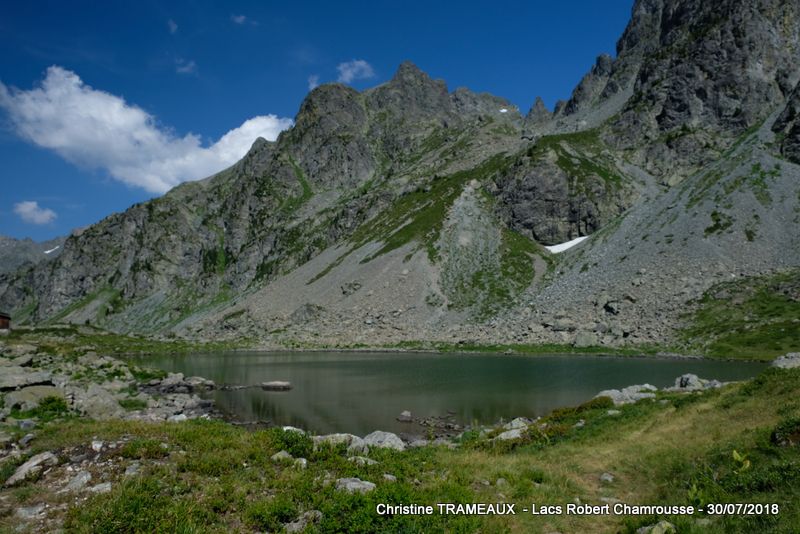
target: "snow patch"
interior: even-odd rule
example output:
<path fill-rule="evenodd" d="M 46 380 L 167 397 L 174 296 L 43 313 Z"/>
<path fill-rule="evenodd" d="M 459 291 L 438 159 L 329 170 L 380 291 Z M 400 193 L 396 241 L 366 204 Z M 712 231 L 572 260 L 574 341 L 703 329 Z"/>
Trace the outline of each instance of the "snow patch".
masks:
<path fill-rule="evenodd" d="M 555 245 L 549 246 L 544 246 L 548 251 L 552 253 L 559 253 L 564 251 L 580 243 L 590 236 L 582 236 L 567 242 Z"/>
<path fill-rule="evenodd" d="M 53 248 L 48 250 L 44 251 L 44 254 L 49 254 L 55 251 L 61 247 L 59 246 L 57 246 Z"/>
<path fill-rule="evenodd" d="M 498 111 L 501 113 L 507 113 L 508 111 L 508 109 L 504 108 L 502 108 Z"/>

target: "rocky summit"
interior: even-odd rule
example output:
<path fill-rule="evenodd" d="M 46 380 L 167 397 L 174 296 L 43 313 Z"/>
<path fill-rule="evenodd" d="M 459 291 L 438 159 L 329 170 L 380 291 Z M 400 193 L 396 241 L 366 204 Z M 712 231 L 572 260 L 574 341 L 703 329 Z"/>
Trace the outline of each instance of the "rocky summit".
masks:
<path fill-rule="evenodd" d="M 727 0 L 638 0 L 614 55 L 602 54 L 567 99 L 549 111 L 531 88 L 533 106 L 525 115 L 502 97 L 454 89 L 405 61 L 390 81 L 362 92 L 341 84 L 325 84 L 309 92 L 291 128 L 272 143 L 258 138 L 242 161 L 205 180 L 182 184 L 162 197 L 136 205 L 69 236 L 49 261 L 10 265 L 0 277 L 0 309 L 10 310 L 16 323 L 62 322 L 94 325 L 118 332 L 202 339 L 249 339 L 259 346 L 396 346 L 410 342 L 563 343 L 584 347 L 682 343 L 689 314 L 726 283 L 783 276 L 800 266 L 800 49 L 800 7 L 796 2 Z M 588 238 L 563 251 L 548 248 L 582 237 Z"/>

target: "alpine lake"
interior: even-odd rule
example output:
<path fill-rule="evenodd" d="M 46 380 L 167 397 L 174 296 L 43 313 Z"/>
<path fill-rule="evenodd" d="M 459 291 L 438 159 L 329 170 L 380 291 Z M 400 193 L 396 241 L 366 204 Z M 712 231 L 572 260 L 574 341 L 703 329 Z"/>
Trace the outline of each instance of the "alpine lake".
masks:
<path fill-rule="evenodd" d="M 660 388 L 673 385 L 677 376 L 691 372 L 702 378 L 732 381 L 751 378 L 767 367 L 764 363 L 695 359 L 673 359 L 649 357 L 616 357 L 573 355 L 506 355 L 492 354 L 356 352 L 233 352 L 224 352 L 150 356 L 139 359 L 139 363 L 167 371 L 211 379 L 221 388 L 209 393 L 220 411 L 235 422 L 261 422 L 298 427 L 319 434 L 342 432 L 364 435 L 376 430 L 424 435 L 426 429 L 418 424 L 398 421 L 401 412 L 410 410 L 415 420 L 433 418 L 459 425 L 491 424 L 516 417 L 538 417 L 560 407 L 577 405 L 590 399 L 603 390 L 648 383 Z M 293 388 L 287 391 L 265 391 L 259 385 L 268 381 L 289 381 Z"/>

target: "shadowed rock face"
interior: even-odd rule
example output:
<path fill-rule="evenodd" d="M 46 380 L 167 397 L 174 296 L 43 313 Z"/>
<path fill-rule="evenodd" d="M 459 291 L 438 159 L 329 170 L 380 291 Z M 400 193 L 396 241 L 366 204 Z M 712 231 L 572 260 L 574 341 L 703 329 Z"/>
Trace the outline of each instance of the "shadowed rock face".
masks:
<path fill-rule="evenodd" d="M 774 124 L 772 130 L 783 137 L 780 147 L 782 154 L 789 160 L 800 164 L 800 84 L 797 85 L 788 100 L 787 105 Z"/>
<path fill-rule="evenodd" d="M 612 80 L 623 66 L 636 72 L 633 96 L 613 123 L 608 141 L 620 148 L 635 150 L 635 161 L 667 181 L 678 180 L 692 170 L 718 156 L 742 133 L 764 120 L 777 103 L 782 101 L 800 77 L 800 64 L 796 61 L 800 36 L 800 6 L 795 2 L 772 0 L 755 3 L 732 0 L 711 3 L 698 0 L 642 0 L 634 6 L 633 17 L 618 45 L 618 59 L 612 69 Z"/>

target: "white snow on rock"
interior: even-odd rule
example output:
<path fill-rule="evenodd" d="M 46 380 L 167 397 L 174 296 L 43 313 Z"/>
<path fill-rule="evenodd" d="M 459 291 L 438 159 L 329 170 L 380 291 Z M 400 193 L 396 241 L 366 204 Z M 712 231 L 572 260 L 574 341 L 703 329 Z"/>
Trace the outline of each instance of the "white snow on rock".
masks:
<path fill-rule="evenodd" d="M 580 243 L 590 236 L 582 236 L 567 242 L 555 245 L 549 246 L 544 246 L 548 251 L 552 253 L 559 253 L 564 251 Z"/>
<path fill-rule="evenodd" d="M 506 113 L 509 111 L 506 108 L 502 108 L 498 111 L 501 113 Z"/>
<path fill-rule="evenodd" d="M 55 251 L 61 247 L 59 246 L 57 246 L 53 248 L 48 250 L 44 251 L 44 254 L 49 254 Z"/>

